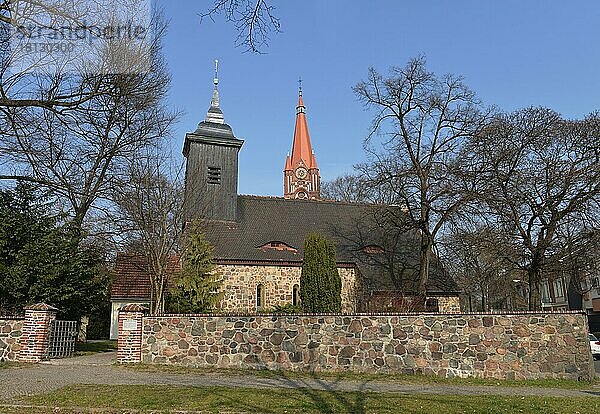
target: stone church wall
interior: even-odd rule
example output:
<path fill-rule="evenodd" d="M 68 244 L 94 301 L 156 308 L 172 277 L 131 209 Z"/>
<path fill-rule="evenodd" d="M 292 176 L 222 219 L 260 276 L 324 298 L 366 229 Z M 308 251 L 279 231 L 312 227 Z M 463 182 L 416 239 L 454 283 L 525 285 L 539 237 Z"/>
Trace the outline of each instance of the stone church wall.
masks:
<path fill-rule="evenodd" d="M 418 373 L 443 377 L 471 377 L 522 380 L 544 378 L 590 379 L 594 376 L 585 315 L 571 312 L 559 313 L 484 314 L 308 315 L 202 316 L 168 315 L 161 317 L 141 317 L 141 338 L 139 360 L 145 363 L 176 364 L 201 367 L 239 368 L 312 371 L 348 371 L 378 373 Z"/>
<path fill-rule="evenodd" d="M 235 313 L 255 313 L 259 311 L 272 309 L 276 306 L 292 304 L 294 285 L 300 285 L 301 266 L 245 265 L 235 265 L 223 264 L 218 266 L 217 271 L 223 276 L 223 288 L 225 295 L 221 305 L 221 311 Z M 358 289 L 355 268 L 339 267 L 338 271 L 342 281 L 342 313 L 348 314 L 356 312 Z M 257 285 L 262 285 L 264 290 L 264 304 L 261 308 L 257 308 Z"/>

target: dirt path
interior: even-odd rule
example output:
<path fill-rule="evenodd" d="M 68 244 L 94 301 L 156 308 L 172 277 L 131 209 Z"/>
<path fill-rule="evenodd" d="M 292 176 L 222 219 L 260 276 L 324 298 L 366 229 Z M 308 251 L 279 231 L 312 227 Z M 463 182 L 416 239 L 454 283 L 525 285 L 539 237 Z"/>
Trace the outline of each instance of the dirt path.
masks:
<path fill-rule="evenodd" d="M 404 393 L 408 394 L 417 393 L 459 395 L 507 395 L 528 396 L 532 395 L 569 397 L 574 396 L 600 396 L 600 389 L 588 390 L 576 390 L 526 387 L 463 386 L 445 385 L 421 385 L 396 383 L 391 381 L 358 381 L 287 378 L 262 378 L 250 375 L 239 375 L 225 376 L 219 373 L 183 374 L 156 372 L 140 372 L 113 365 L 116 355 L 115 351 L 93 355 L 54 361 L 29 367 L 17 367 L 0 370 L 0 401 L 7 402 L 16 397 L 47 392 L 72 384 L 129 384 L 154 385 L 244 387 L 259 388 L 306 388 L 330 391 L 358 391 Z"/>

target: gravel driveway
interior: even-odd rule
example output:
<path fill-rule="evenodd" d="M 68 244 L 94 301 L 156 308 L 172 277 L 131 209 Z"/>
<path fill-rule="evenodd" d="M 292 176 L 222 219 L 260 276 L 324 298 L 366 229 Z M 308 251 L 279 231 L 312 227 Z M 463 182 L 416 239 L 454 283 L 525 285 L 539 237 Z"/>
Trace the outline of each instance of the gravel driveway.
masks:
<path fill-rule="evenodd" d="M 117 352 L 108 352 L 87 356 L 58 360 L 27 367 L 17 367 L 0 370 L 0 400 L 5 401 L 18 396 L 39 394 L 73 384 L 121 384 L 242 387 L 263 388 L 307 388 L 331 391 L 359 391 L 464 395 L 513 395 L 524 396 L 529 395 L 552 396 L 600 396 L 600 389 L 588 390 L 574 390 L 524 387 L 510 387 L 401 384 L 390 381 L 358 381 L 285 378 L 262 378 L 250 375 L 237 375 L 225 376 L 220 373 L 179 374 L 162 372 L 140 372 L 113 365 Z"/>

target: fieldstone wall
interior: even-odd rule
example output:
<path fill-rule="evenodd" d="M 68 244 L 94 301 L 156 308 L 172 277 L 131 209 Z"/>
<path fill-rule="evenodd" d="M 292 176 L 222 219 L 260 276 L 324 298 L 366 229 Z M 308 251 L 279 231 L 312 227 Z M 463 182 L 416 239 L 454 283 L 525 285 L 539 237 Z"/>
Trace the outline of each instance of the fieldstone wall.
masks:
<path fill-rule="evenodd" d="M 246 368 L 284 370 L 380 372 L 387 373 L 420 373 L 445 377 L 476 377 L 506 379 L 562 378 L 579 379 L 593 379 L 593 365 L 588 341 L 586 316 L 578 313 L 526 313 L 509 315 L 493 314 L 352 315 L 218 316 L 182 316 L 142 317 L 141 361 L 145 363 L 178 364 L 201 367 Z"/>
<path fill-rule="evenodd" d="M 225 295 L 220 308 L 225 312 L 244 313 L 255 313 L 261 310 L 256 307 L 257 285 L 262 284 L 265 291 L 265 303 L 262 309 L 267 310 L 281 305 L 292 304 L 293 287 L 300 284 L 301 267 L 297 266 L 234 265 L 217 265 L 217 270 L 223 277 L 223 288 Z M 356 312 L 358 289 L 355 268 L 339 267 L 338 271 L 342 282 L 341 296 L 342 300 L 342 313 L 347 314 Z"/>
<path fill-rule="evenodd" d="M 17 361 L 19 353 L 22 347 L 20 343 L 20 338 L 22 337 L 22 333 L 24 320 L 23 318 L 8 318 L 4 319 L 0 319 L 0 362 L 9 361 Z"/>

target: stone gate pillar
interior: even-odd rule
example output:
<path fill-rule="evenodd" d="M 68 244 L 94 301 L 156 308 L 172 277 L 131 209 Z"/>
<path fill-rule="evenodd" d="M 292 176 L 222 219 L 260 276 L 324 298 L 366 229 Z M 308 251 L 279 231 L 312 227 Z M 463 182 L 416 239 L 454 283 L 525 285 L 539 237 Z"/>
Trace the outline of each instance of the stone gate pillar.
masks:
<path fill-rule="evenodd" d="M 118 323 L 118 348 L 117 361 L 120 363 L 136 363 L 141 362 L 142 324 L 143 316 L 147 313 L 148 308 L 138 304 L 123 305 L 119 310 Z"/>
<path fill-rule="evenodd" d="M 56 318 L 57 308 L 51 306 L 44 303 L 39 303 L 25 307 L 25 318 L 23 324 L 23 328 L 22 335 L 20 339 L 21 348 L 18 360 L 22 362 L 37 362 L 47 358 L 48 352 L 50 329 L 51 331 L 52 323 Z"/>

